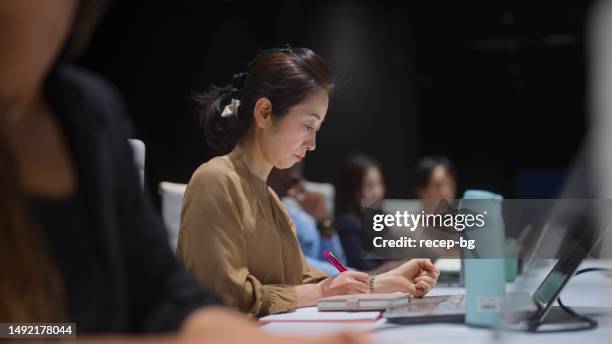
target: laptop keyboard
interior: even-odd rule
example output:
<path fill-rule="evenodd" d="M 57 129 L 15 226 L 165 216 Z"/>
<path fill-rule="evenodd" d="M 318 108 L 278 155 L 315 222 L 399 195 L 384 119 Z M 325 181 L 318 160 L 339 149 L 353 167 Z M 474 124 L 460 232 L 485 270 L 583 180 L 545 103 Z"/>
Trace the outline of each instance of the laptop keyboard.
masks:
<path fill-rule="evenodd" d="M 463 313 L 465 310 L 465 297 L 464 293 L 459 295 L 441 296 L 434 296 L 421 299 L 413 299 L 409 305 L 397 308 L 391 309 L 385 312 L 385 318 L 410 317 L 420 316 L 438 313 L 450 313 L 448 314 Z"/>
<path fill-rule="evenodd" d="M 440 303 L 436 309 L 437 310 L 454 310 L 461 309 L 461 310 L 465 309 L 465 296 L 466 295 L 463 294 L 459 295 L 453 295 L 449 297 L 446 301 Z"/>

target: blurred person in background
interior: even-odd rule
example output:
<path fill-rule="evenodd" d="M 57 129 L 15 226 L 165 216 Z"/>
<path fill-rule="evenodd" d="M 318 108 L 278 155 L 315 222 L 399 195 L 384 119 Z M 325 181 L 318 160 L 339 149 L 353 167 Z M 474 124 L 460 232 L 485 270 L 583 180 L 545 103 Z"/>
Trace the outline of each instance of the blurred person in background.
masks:
<path fill-rule="evenodd" d="M 433 214 L 440 210 L 444 211 L 449 208 L 440 201 L 445 201 L 451 204 L 455 201 L 457 185 L 457 174 L 454 165 L 449 158 L 442 156 L 426 156 L 417 161 L 415 172 L 415 178 L 416 182 L 415 193 L 419 199 L 421 204 L 421 209 L 427 214 Z M 444 257 L 460 257 L 460 252 L 459 248 L 455 247 L 451 249 L 439 248 L 420 248 L 415 250 L 415 254 L 433 259 Z M 414 233 L 417 240 L 451 240 L 456 239 L 456 235 L 447 233 L 443 231 L 427 228 L 422 230 L 417 229 Z"/>
<path fill-rule="evenodd" d="M 457 180 L 457 176 L 455 168 L 450 159 L 444 156 L 426 156 L 419 160 L 416 165 L 416 173 L 415 177 L 416 181 L 415 194 L 421 200 L 423 207 L 426 213 L 432 213 L 437 205 L 440 200 L 445 200 L 450 202 L 454 200 L 456 196 Z"/>
<path fill-rule="evenodd" d="M 334 211 L 335 211 L 335 220 L 334 225 L 339 235 L 349 265 L 358 269 L 377 272 L 386 270 L 388 265 L 389 261 L 381 259 L 368 259 L 363 257 L 361 241 L 362 237 L 362 201 L 366 204 L 373 204 L 384 199 L 385 195 L 385 185 L 383 175 L 379 163 L 366 155 L 355 155 L 347 159 L 342 163 L 335 187 L 336 187 Z"/>
<path fill-rule="evenodd" d="M 346 258 L 338 235 L 332 225 L 332 217 L 327 210 L 325 196 L 318 192 L 307 190 L 303 173 L 303 162 L 299 162 L 287 169 L 273 169 L 268 179 L 268 183 L 281 199 L 296 227 L 298 241 L 308 263 L 331 277 L 338 274 L 338 270 L 324 258 L 323 252 L 330 251 L 342 262 L 346 265 Z"/>

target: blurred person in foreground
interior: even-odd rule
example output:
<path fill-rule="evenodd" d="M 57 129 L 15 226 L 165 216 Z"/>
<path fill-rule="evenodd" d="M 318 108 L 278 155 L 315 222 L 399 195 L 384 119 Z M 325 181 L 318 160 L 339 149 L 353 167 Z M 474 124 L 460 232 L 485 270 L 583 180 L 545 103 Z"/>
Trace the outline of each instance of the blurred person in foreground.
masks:
<path fill-rule="evenodd" d="M 69 65 L 65 60 L 83 48 L 105 3 L 76 0 L 38 1 L 5 0 L 0 3 L 0 227 L 0 322 L 75 322 L 79 339 L 87 341 L 196 342 L 309 343 L 315 340 L 275 337 L 264 333 L 243 316 L 219 307 L 215 297 L 199 288 L 169 250 L 165 231 L 148 198 L 141 190 L 123 125 L 126 113 L 119 97 L 106 82 L 88 72 Z M 340 334 L 319 340 L 330 343 L 362 342 L 362 336 L 351 334 Z M 147 338 L 91 337 L 86 335 L 132 335 L 149 333 Z"/>

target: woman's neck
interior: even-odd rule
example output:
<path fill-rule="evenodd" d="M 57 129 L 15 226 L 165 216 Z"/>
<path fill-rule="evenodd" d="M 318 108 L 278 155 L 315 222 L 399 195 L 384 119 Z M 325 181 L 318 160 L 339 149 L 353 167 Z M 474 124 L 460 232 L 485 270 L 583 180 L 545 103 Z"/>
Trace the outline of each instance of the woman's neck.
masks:
<path fill-rule="evenodd" d="M 272 169 L 273 165 L 268 162 L 255 140 L 251 140 L 247 139 L 237 144 L 230 154 L 232 154 L 243 162 L 252 174 L 265 183 Z"/>
<path fill-rule="evenodd" d="M 73 193 L 78 181 L 67 141 L 60 124 L 42 95 L 38 94 L 31 102 L 20 102 L 20 112 L 11 125 L 2 127 L 0 133 L 6 142 L 7 146 L 14 158 L 15 167 L 19 173 L 18 177 L 22 190 L 28 194 L 46 198 L 63 198 Z"/>

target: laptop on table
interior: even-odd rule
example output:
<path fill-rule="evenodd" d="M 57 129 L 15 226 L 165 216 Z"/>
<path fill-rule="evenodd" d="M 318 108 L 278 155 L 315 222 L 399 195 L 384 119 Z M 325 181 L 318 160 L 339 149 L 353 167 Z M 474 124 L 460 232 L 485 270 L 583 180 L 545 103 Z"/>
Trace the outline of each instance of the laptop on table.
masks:
<path fill-rule="evenodd" d="M 584 227 L 585 222 L 581 222 L 582 226 L 571 226 L 569 238 L 563 245 L 559 251 L 561 255 L 557 262 L 532 295 L 525 292 L 508 293 L 506 299 L 507 311 L 504 315 L 511 323 L 527 320 L 529 328 L 535 328 L 542 323 L 550 311 L 552 306 L 567 283 L 575 273 L 582 261 L 595 246 L 593 238 L 599 235 Z M 464 322 L 466 310 L 464 293 L 456 295 L 431 296 L 420 299 L 412 299 L 411 303 L 405 306 L 386 310 L 382 316 L 392 323 L 409 324 L 444 322 L 460 323 Z"/>

